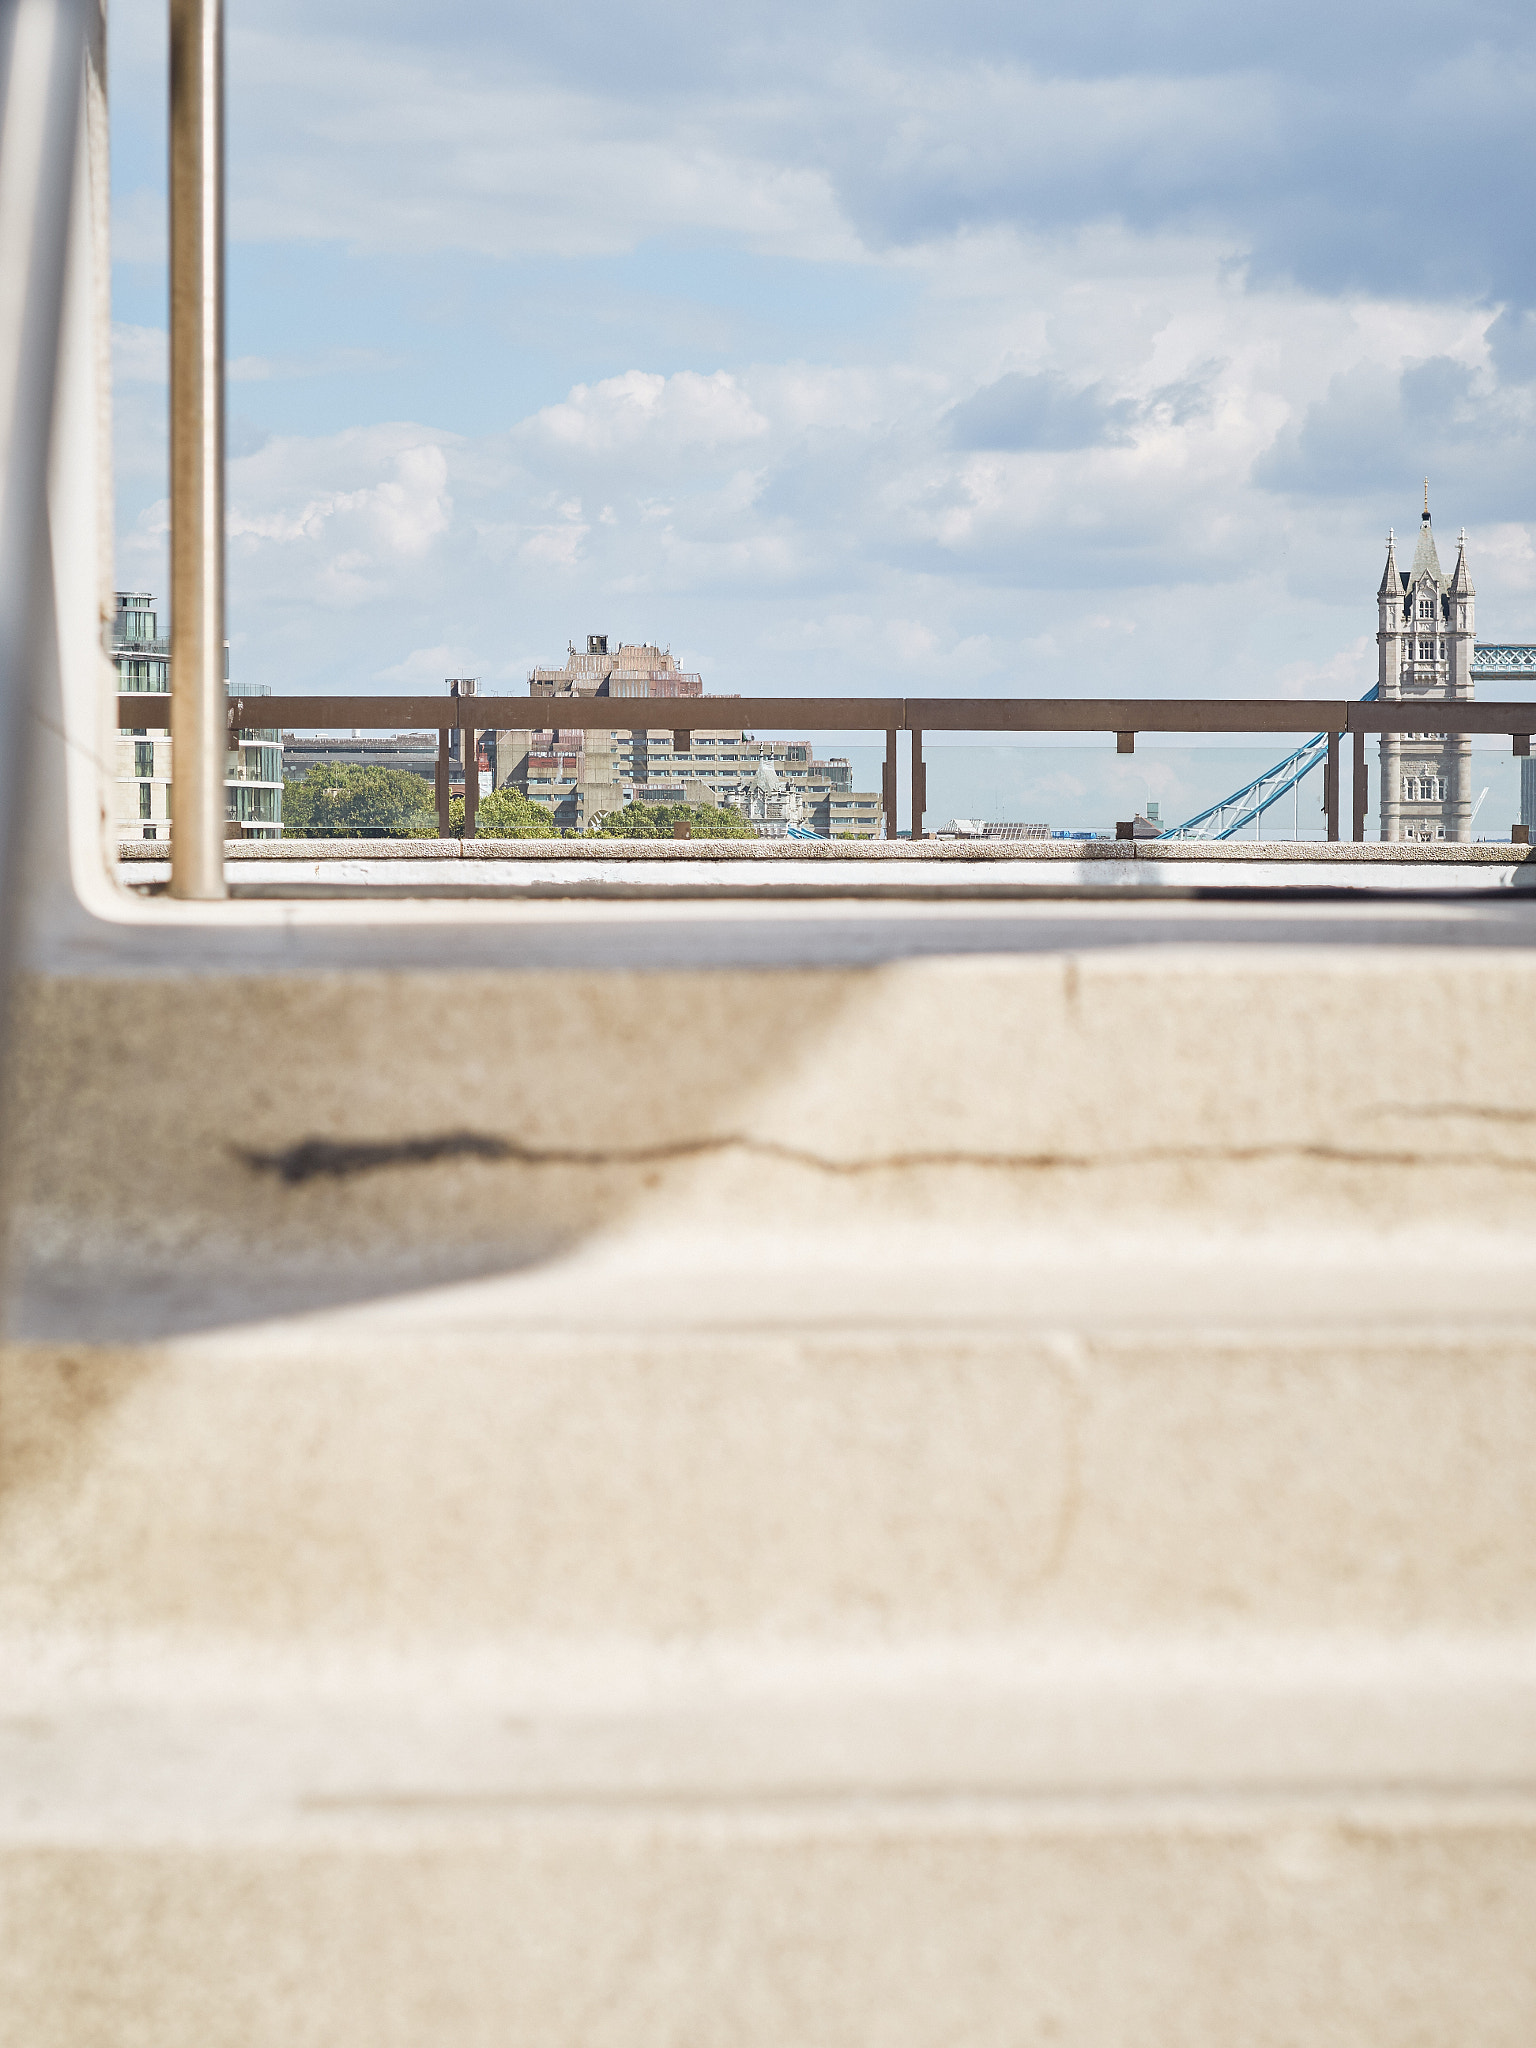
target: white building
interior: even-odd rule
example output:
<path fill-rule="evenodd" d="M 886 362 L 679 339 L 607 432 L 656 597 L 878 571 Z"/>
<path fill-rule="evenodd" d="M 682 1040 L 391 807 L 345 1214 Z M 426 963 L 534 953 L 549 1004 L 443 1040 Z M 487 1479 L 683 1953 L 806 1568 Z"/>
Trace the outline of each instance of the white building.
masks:
<path fill-rule="evenodd" d="M 1379 695 L 1383 701 L 1465 702 L 1473 698 L 1472 669 L 1475 639 L 1475 596 L 1467 564 L 1465 532 L 1460 535 L 1455 569 L 1448 579 L 1441 571 L 1425 485 L 1425 506 L 1412 565 L 1406 572 L 1398 570 L 1394 536 L 1389 534 L 1386 563 L 1378 594 Z M 1385 841 L 1469 841 L 1471 834 L 1471 738 L 1426 731 L 1383 735 L 1381 742 L 1381 838 Z"/>
<path fill-rule="evenodd" d="M 746 818 L 760 838 L 787 838 L 792 829 L 804 829 L 807 809 L 803 795 L 780 775 L 772 759 L 764 757 L 750 776 L 729 790 L 723 800 L 726 805 Z"/>
<path fill-rule="evenodd" d="M 119 837 L 170 840 L 171 739 L 165 726 L 147 726 L 119 731 L 117 746 L 117 827 Z M 230 837 L 281 838 L 282 758 L 280 735 L 275 731 L 244 733 L 226 757 L 226 819 L 237 828 Z M 160 637 L 152 593 L 117 591 L 112 653 L 120 693 L 163 695 L 169 691 L 169 640 Z M 265 685 L 243 694 L 270 694 Z"/>

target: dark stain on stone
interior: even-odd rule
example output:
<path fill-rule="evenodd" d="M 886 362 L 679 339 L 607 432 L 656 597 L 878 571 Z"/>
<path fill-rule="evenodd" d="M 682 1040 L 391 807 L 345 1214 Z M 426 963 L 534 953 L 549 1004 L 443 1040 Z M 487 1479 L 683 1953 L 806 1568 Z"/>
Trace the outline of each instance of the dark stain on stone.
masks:
<path fill-rule="evenodd" d="M 396 1140 L 371 1142 L 309 1139 L 274 1153 L 243 1150 L 240 1155 L 253 1169 L 273 1172 L 288 1185 L 297 1185 L 321 1177 L 344 1178 L 390 1166 L 430 1164 L 443 1159 L 465 1158 L 504 1161 L 517 1156 L 516 1148 L 489 1134 L 461 1131 Z"/>

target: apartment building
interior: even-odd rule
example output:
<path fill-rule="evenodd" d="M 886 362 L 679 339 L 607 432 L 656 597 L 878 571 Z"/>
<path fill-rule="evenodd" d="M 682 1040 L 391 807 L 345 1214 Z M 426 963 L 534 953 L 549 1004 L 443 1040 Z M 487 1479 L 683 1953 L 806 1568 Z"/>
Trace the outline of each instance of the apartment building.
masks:
<path fill-rule="evenodd" d="M 680 748 L 673 728 L 584 730 L 550 726 L 538 731 L 497 733 L 496 786 L 512 785 L 549 810 L 560 826 L 582 830 L 629 801 L 726 805 L 768 765 L 798 800 L 795 808 L 805 827 L 820 836 L 878 838 L 882 827 L 879 793 L 853 790 L 851 765 L 844 756 L 818 760 L 810 740 L 759 740 L 739 727 L 693 731 Z M 530 675 L 530 696 L 558 701 L 559 697 L 696 697 L 704 694 L 701 674 L 682 670 L 670 651 L 649 643 L 623 643 L 611 651 L 607 635 L 589 635 L 584 652 L 570 643 L 563 668 L 535 668 Z"/>
<path fill-rule="evenodd" d="M 116 820 L 119 836 L 168 841 L 171 835 L 172 742 L 164 726 L 122 729 L 117 737 Z M 225 758 L 226 819 L 238 838 L 280 838 L 283 771 L 281 738 L 277 730 L 244 732 Z M 118 591 L 111 646 L 119 694 L 166 695 L 169 691 L 169 639 L 160 636 L 153 593 Z M 243 687 L 245 697 L 271 694 L 265 685 Z M 225 646 L 226 688 L 228 684 L 228 650 Z"/>

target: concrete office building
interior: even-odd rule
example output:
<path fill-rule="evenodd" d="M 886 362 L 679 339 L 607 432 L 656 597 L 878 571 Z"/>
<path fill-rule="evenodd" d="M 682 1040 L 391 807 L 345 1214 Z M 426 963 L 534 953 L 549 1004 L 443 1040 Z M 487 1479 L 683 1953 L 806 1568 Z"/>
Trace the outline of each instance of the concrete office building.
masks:
<path fill-rule="evenodd" d="M 1431 522 L 1426 482 L 1424 508 L 1413 563 L 1407 571 L 1398 570 L 1394 536 L 1389 534 L 1386 563 L 1378 592 L 1378 685 L 1383 701 L 1465 702 L 1473 699 L 1472 667 L 1475 643 L 1475 595 L 1467 565 L 1465 532 L 1460 535 L 1455 569 L 1449 578 L 1442 572 Z M 1468 841 L 1471 836 L 1471 738 L 1426 732 L 1383 735 L 1380 745 L 1382 841 Z"/>
<path fill-rule="evenodd" d="M 724 805 L 751 784 L 765 761 L 794 797 L 799 823 L 822 836 L 878 837 L 881 827 L 879 793 L 854 791 L 848 759 L 816 760 L 811 741 L 757 740 L 738 727 L 694 731 L 680 750 L 673 728 L 582 730 L 549 726 L 540 730 L 496 734 L 496 784 L 514 786 L 551 811 L 558 825 L 583 830 L 630 801 Z M 583 652 L 570 643 L 564 667 L 533 669 L 529 693 L 536 698 L 625 697 L 697 697 L 704 694 L 701 674 L 682 670 L 670 651 L 653 644 L 625 643 L 610 652 L 607 635 L 589 635 Z"/>
<path fill-rule="evenodd" d="M 116 819 L 119 837 L 170 840 L 171 740 L 166 728 L 147 725 L 120 731 L 117 738 Z M 229 836 L 248 838 L 281 838 L 282 745 L 276 730 L 244 732 L 226 756 L 226 820 L 237 829 Z M 160 637 L 153 593 L 118 591 L 111 647 L 120 693 L 162 695 L 169 692 L 169 639 Z M 271 694 L 267 686 L 245 687 L 244 696 Z"/>

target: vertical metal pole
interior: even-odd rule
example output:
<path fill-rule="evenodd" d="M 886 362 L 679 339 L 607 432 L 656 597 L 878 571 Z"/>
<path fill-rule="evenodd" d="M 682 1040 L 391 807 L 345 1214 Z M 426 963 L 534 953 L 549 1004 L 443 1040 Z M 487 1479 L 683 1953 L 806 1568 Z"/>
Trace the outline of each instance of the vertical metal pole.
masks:
<path fill-rule="evenodd" d="M 451 798 L 450 791 L 450 752 L 451 732 L 449 728 L 440 728 L 438 732 L 438 749 L 435 773 L 435 790 L 439 839 L 447 839 L 450 835 Z"/>
<path fill-rule="evenodd" d="M 224 675 L 224 453 L 223 98 L 222 0 L 170 0 L 170 331 L 172 895 L 206 901 L 226 895 L 223 867 L 226 730 Z"/>
<path fill-rule="evenodd" d="M 478 758 L 477 733 L 472 724 L 463 733 L 462 752 L 464 764 L 464 839 L 469 840 L 476 836 L 476 821 L 478 798 Z"/>
<path fill-rule="evenodd" d="M 1328 737 L 1324 792 L 1327 824 L 1326 836 L 1329 843 L 1339 840 L 1340 754 L 1338 732 L 1329 732 Z"/>
<path fill-rule="evenodd" d="M 915 842 L 924 838 L 924 818 L 926 807 L 926 770 L 923 755 L 922 730 L 914 728 L 911 733 L 911 837 Z"/>
<path fill-rule="evenodd" d="M 898 836 L 897 817 L 897 731 L 888 729 L 886 736 L 886 756 L 883 774 L 882 789 L 886 839 L 893 842 Z"/>
<path fill-rule="evenodd" d="M 1366 761 L 1366 737 L 1363 730 L 1356 730 L 1353 735 L 1353 796 L 1352 837 L 1355 842 L 1364 842 L 1368 800 L 1368 779 Z"/>

